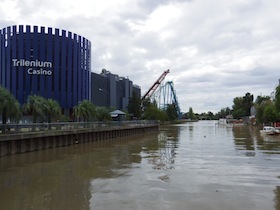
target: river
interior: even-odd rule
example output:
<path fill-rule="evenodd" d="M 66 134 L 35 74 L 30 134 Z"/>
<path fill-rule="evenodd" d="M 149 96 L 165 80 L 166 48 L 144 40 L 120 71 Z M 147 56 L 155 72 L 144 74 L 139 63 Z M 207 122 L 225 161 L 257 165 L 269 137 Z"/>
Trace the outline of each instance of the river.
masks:
<path fill-rule="evenodd" d="M 88 210 L 168 210 L 172 209 L 177 210 L 280 210 L 280 136 L 261 136 L 257 128 L 248 126 L 230 127 L 217 126 L 215 121 L 200 121 L 198 122 L 181 124 L 169 126 L 162 126 L 159 131 L 123 138 L 81 144 L 29 153 L 0 157 L 0 209 L 6 210 Z"/>

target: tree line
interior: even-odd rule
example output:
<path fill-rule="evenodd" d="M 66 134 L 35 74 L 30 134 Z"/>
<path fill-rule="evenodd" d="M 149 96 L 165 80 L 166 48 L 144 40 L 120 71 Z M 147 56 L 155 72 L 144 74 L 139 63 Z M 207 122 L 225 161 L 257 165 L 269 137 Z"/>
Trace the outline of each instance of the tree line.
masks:
<path fill-rule="evenodd" d="M 28 100 L 21 106 L 14 96 L 6 89 L 0 86 L 0 115 L 2 118 L 2 123 L 6 124 L 8 120 L 15 122 L 19 122 L 23 115 L 31 115 L 33 123 L 40 122 L 48 122 L 48 123 L 60 121 L 108 121 L 112 120 L 110 112 L 114 110 L 114 107 L 96 107 L 91 101 L 87 100 L 80 101 L 72 110 L 71 117 L 63 115 L 60 105 L 54 99 L 46 99 L 38 95 L 29 95 Z M 248 92 L 243 96 L 234 97 L 232 108 L 227 107 L 222 109 L 217 113 L 215 114 L 210 111 L 206 113 L 195 114 L 191 106 L 188 112 L 182 114 L 183 119 L 199 120 L 203 119 L 210 120 L 215 120 L 229 116 L 231 116 L 235 119 L 241 119 L 250 116 L 252 111 L 254 112 L 257 124 L 268 124 L 280 121 L 280 85 L 277 85 L 275 92 L 275 97 L 271 98 L 270 96 L 258 96 L 254 102 L 254 96 Z M 148 99 L 142 101 L 134 91 L 130 98 L 127 110 L 123 110 L 126 114 L 126 119 L 129 120 L 133 119 L 156 120 L 163 122 L 176 122 L 178 118 L 178 113 L 175 104 L 170 104 L 163 108 L 157 107 L 157 103 Z"/>
<path fill-rule="evenodd" d="M 258 124 L 270 124 L 276 122 L 280 122 L 280 85 L 278 85 L 275 90 L 273 97 L 264 95 L 258 95 L 254 101 L 254 96 L 248 92 L 243 96 L 238 96 L 233 99 L 233 104 L 232 108 L 226 107 L 227 108 L 222 108 L 219 112 L 215 114 L 210 111 L 206 113 L 197 114 L 193 113 L 192 107 L 189 112 L 184 114 L 184 117 L 192 119 L 199 119 L 216 120 L 221 118 L 225 118 L 231 116 L 233 118 L 238 120 L 251 115 L 255 115 L 257 125 Z"/>
<path fill-rule="evenodd" d="M 63 115 L 62 110 L 58 102 L 53 99 L 47 99 L 38 95 L 29 95 L 27 101 L 21 106 L 14 96 L 6 89 L 0 86 L 0 115 L 2 118 L 2 124 L 6 124 L 9 121 L 17 123 L 22 119 L 23 115 L 27 115 L 32 116 L 32 123 L 48 122 L 49 123 L 61 121 L 81 121 L 85 122 L 92 121 L 108 121 L 112 120 L 110 112 L 116 109 L 113 107 L 99 107 L 94 105 L 91 101 L 87 100 L 80 101 L 77 105 L 73 107 L 72 116 L 71 117 Z M 176 111 L 175 105 L 168 105 L 167 109 L 163 110 L 159 109 L 156 105 L 148 100 L 141 102 L 140 98 L 133 91 L 132 97 L 130 97 L 127 111 L 123 110 L 126 114 L 126 120 L 134 119 L 157 120 L 162 122 L 169 121 L 173 121 L 177 119 L 178 115 Z"/>

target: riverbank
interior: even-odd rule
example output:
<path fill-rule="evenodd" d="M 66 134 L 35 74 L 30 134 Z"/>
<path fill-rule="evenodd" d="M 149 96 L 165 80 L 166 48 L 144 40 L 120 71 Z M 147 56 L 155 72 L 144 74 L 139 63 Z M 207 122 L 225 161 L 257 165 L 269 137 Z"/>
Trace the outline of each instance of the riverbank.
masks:
<path fill-rule="evenodd" d="M 158 123 L 145 121 L 139 122 L 134 121 L 130 123 L 126 122 L 111 123 L 63 123 L 45 124 L 45 126 L 32 124 L 32 128 L 25 125 L 11 125 L 8 131 L 0 134 L 0 156 L 10 155 L 47 149 L 84 143 L 94 141 L 118 138 L 158 130 L 159 126 Z"/>

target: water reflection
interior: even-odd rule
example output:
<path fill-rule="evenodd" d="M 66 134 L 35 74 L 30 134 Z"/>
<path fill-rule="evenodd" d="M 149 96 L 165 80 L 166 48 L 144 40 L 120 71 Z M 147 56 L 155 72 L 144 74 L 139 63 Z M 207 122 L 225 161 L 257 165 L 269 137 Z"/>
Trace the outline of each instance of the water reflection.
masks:
<path fill-rule="evenodd" d="M 0 157 L 0 209 L 114 209 L 131 210 L 157 209 L 164 210 L 170 209 L 183 210 L 187 209 L 198 210 L 241 209 L 264 210 L 280 210 L 280 169 L 279 165 L 280 157 L 279 136 L 260 136 L 258 128 L 245 126 L 230 128 L 216 126 L 214 122 L 203 121 L 196 123 L 191 123 L 161 127 L 159 132 L 124 138 L 120 138 L 116 140 L 101 141 L 19 155 Z"/>
<path fill-rule="evenodd" d="M 255 156 L 257 152 L 268 153 L 279 153 L 280 155 L 280 135 L 262 135 L 260 134 L 260 130 L 258 127 L 250 126 L 235 126 L 237 127 L 233 127 L 234 140 L 236 147 L 236 149 L 241 150 L 246 150 L 245 154 L 249 156 Z"/>
<path fill-rule="evenodd" d="M 0 162 L 0 209 L 89 209 L 92 193 L 90 189 L 92 179 L 104 179 L 122 177 L 126 177 L 126 172 L 125 168 L 131 168 L 133 164 L 139 164 L 142 159 L 140 154 L 142 150 L 141 139 L 145 136 L 139 136 L 134 139 L 138 144 L 129 144 L 131 139 L 122 138 L 115 141 L 103 141 L 85 144 L 81 144 L 69 147 L 57 148 L 53 150 L 47 150 L 11 156 L 1 157 Z M 157 133 L 154 133 L 151 138 L 155 140 Z"/>
<path fill-rule="evenodd" d="M 275 210 L 280 210 L 280 186 L 277 186 L 275 190 L 274 189 L 275 197 L 274 199 L 275 203 Z"/>
<path fill-rule="evenodd" d="M 78 208 L 89 205 L 87 197 L 90 195 L 87 190 L 87 184 L 83 179 L 83 170 L 77 165 L 77 161 L 55 161 L 47 162 L 49 161 L 41 162 L 37 158 L 38 162 L 31 164 L 27 161 L 25 164 L 14 167 L 13 166 L 6 170 L 6 173 L 1 173 L 0 179 L 1 197 L 1 207 L 4 209 L 70 209 Z M 68 202 L 72 200 L 77 202 Z M 63 197 L 70 200 L 63 199 Z M 35 158 L 36 156 L 30 155 Z M 71 181 L 75 179 L 75 182 Z"/>
<path fill-rule="evenodd" d="M 158 150 L 156 151 L 157 155 L 157 157 L 153 159 L 151 159 L 151 162 L 156 166 L 152 167 L 155 169 L 174 169 L 175 158 L 176 154 L 176 150 L 178 142 L 178 128 L 176 127 L 168 127 L 168 129 L 167 129 L 163 127 L 160 132 L 158 136 Z"/>

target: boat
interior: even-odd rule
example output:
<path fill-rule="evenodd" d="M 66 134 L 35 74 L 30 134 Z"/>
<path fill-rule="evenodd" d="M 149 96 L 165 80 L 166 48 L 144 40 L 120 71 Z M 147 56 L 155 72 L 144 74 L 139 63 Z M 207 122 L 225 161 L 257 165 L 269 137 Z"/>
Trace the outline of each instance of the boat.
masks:
<path fill-rule="evenodd" d="M 276 134 L 280 134 L 280 127 L 275 127 L 275 130 Z"/>
<path fill-rule="evenodd" d="M 262 130 L 260 130 L 261 135 L 262 134 L 273 135 L 278 133 L 280 131 L 278 129 L 274 129 L 276 128 L 272 126 L 264 126 Z"/>

